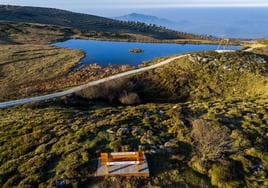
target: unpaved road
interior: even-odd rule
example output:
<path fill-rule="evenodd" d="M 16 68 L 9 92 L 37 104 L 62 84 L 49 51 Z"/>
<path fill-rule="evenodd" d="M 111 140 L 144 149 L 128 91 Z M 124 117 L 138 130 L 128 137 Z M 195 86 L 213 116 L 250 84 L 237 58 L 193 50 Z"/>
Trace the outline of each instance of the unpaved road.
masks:
<path fill-rule="evenodd" d="M 51 94 L 33 97 L 15 100 L 0 103 L 0 109 L 23 104 L 29 103 L 42 101 L 52 99 L 69 95 L 78 92 L 91 86 L 95 86 L 112 80 L 128 77 L 140 73 L 160 67 L 169 63 L 175 60 L 188 56 L 188 54 L 184 54 L 186 55 L 181 55 L 167 59 L 159 63 L 145 67 L 125 72 L 121 73 L 98 80 L 89 82 L 89 83 L 79 86 L 74 87 L 70 89 L 60 92 L 53 93 Z"/>

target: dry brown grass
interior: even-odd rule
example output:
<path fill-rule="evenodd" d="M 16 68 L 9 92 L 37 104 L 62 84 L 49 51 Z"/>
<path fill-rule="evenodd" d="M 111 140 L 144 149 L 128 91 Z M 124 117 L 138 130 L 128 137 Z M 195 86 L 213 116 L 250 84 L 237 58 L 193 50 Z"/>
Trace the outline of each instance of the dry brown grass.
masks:
<path fill-rule="evenodd" d="M 0 54 L 1 76 L 1 82 L 13 82 L 14 84 L 18 84 L 28 82 L 34 80 L 42 80 L 52 78 L 68 73 L 69 70 L 77 64 L 83 56 L 83 52 L 76 50 L 70 50 L 52 46 L 36 45 L 5 45 L 0 47 Z"/>
<path fill-rule="evenodd" d="M 73 35 L 75 31 L 73 29 L 61 27 L 50 25 L 38 24 L 20 23 L 4 22 L 0 22 L 0 44 L 46 44 L 57 41 L 62 40 L 69 38 Z"/>
<path fill-rule="evenodd" d="M 76 50 L 72 50 L 60 48 L 52 46 L 38 45 L 2 45 L 0 48 L 0 83 L 1 97 L 6 98 L 4 91 L 8 94 L 7 89 L 12 91 L 16 93 L 18 92 L 18 86 L 24 84 L 28 85 L 28 87 L 31 87 L 30 83 L 35 82 L 41 82 L 48 79 L 54 79 L 61 76 L 66 75 L 70 70 L 73 67 L 78 63 L 83 56 L 83 52 Z"/>
<path fill-rule="evenodd" d="M 45 94 L 54 92 L 78 85 L 84 84 L 88 82 L 129 70 L 131 66 L 114 66 L 102 67 L 98 65 L 90 65 L 81 69 L 78 71 L 72 71 L 73 67 L 76 66 L 84 55 L 84 53 L 80 51 L 61 48 L 45 45 L 0 45 L 0 100 L 5 100 L 21 98 L 32 96 Z"/>

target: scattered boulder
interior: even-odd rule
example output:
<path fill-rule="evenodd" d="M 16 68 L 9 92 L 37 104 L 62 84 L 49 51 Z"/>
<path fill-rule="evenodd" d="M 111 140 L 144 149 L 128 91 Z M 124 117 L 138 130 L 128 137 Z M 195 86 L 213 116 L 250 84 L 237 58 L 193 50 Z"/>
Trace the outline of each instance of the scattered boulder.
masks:
<path fill-rule="evenodd" d="M 159 109 L 159 113 L 158 111 L 159 115 L 163 116 L 161 115 L 164 115 L 164 111 L 160 110 Z"/>

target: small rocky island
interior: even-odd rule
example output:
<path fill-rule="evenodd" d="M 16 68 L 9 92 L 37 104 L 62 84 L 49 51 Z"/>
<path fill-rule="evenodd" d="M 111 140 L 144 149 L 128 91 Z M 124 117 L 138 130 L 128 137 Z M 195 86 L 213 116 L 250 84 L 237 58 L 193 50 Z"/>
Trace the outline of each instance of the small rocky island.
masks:
<path fill-rule="evenodd" d="M 141 49 L 137 48 L 132 48 L 134 49 L 130 49 L 129 52 L 134 53 L 141 53 L 145 52 Z"/>

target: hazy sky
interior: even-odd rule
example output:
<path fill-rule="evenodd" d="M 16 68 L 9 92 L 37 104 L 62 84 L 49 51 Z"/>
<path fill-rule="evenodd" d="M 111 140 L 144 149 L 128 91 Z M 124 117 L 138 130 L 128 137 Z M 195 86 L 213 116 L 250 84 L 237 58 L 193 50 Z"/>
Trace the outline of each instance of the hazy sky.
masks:
<path fill-rule="evenodd" d="M 184 6 L 188 7 L 197 6 L 268 6 L 268 0 L 0 0 L 0 3 L 5 4 L 15 4 L 20 5 L 39 6 L 51 7 L 71 9 L 73 8 L 76 9 L 80 7 L 83 8 L 87 7 L 88 8 L 132 8 L 130 7 L 137 8 L 150 8 L 157 7 L 155 8 L 174 7 L 179 7 Z"/>
<path fill-rule="evenodd" d="M 0 0 L 0 4 L 20 5 L 46 7 L 63 9 L 90 14 L 98 15 L 108 17 L 114 17 L 120 15 L 128 14 L 134 12 L 146 14 L 150 14 L 154 15 L 154 10 L 169 8 L 188 7 L 268 7 L 268 0 Z M 160 16 L 164 16 L 164 14 L 160 15 L 158 11 L 155 15 Z M 173 17 L 169 15 L 167 18 Z"/>

